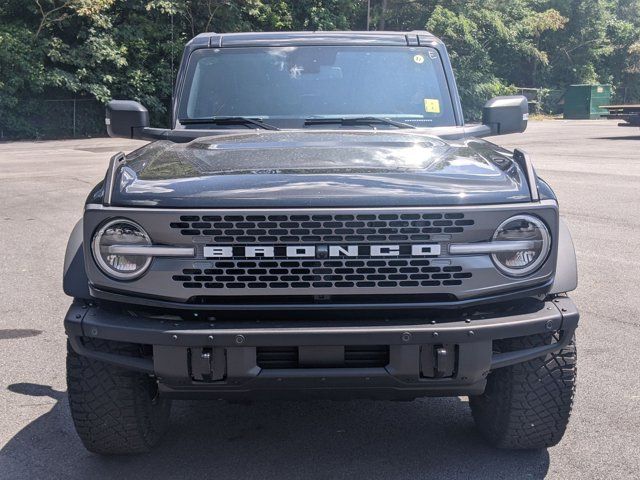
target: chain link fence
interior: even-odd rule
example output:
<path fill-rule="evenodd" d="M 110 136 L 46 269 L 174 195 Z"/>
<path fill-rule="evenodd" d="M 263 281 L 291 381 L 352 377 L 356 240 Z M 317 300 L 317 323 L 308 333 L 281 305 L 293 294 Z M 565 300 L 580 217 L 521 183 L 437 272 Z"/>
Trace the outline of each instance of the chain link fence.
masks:
<path fill-rule="evenodd" d="M 23 139 L 47 139 L 101 137 L 107 135 L 104 121 L 105 111 L 105 105 L 95 99 L 83 98 L 73 98 L 69 99 L 32 99 L 25 103 L 27 113 L 22 120 L 22 127 L 16 125 L 12 129 L 0 127 L 0 140 Z M 526 96 L 529 102 L 530 112 L 538 114 L 557 114 L 563 111 L 564 90 L 560 90 L 541 88 L 525 88 L 517 87 L 517 93 Z M 159 127 L 168 127 L 170 122 L 171 102 L 170 97 L 158 100 L 163 108 L 150 111 L 151 125 Z"/>
<path fill-rule="evenodd" d="M 543 88 L 527 88 L 520 87 L 516 88 L 517 94 L 525 96 L 528 100 L 530 113 L 535 114 L 549 114 L 553 115 L 562 113 L 564 100 L 564 90 L 560 90 Z"/>
<path fill-rule="evenodd" d="M 42 137 L 71 138 L 102 136 L 106 135 L 104 116 L 105 109 L 104 104 L 93 99 L 74 99 L 47 100 L 43 101 L 42 115 L 35 119 L 34 125 Z"/>
<path fill-rule="evenodd" d="M 107 136 L 105 124 L 105 104 L 94 99 L 84 98 L 72 98 L 70 99 L 32 99 L 20 103 L 25 114 L 10 125 L 0 125 L 0 140 L 31 139 L 52 139 L 102 137 Z M 171 98 L 159 100 L 165 111 L 150 110 L 151 126 L 169 126 L 171 106 Z"/>

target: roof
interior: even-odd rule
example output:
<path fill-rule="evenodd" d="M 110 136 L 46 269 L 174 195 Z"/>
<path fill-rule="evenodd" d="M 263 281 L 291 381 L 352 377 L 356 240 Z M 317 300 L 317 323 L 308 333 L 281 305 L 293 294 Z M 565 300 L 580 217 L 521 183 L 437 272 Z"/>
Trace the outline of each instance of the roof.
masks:
<path fill-rule="evenodd" d="M 191 40 L 190 44 L 205 45 L 213 47 L 238 46 L 276 46 L 299 45 L 413 45 L 427 45 L 434 46 L 441 43 L 439 39 L 427 31 L 398 32 L 392 31 L 301 31 L 299 32 L 254 32 L 232 33 L 219 33 L 209 32 L 200 34 Z"/>

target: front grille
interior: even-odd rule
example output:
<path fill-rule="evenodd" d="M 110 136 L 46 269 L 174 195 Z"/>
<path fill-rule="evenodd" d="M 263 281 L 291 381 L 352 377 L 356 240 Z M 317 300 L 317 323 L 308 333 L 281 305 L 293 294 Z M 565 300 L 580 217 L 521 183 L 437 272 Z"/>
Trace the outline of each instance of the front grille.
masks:
<path fill-rule="evenodd" d="M 256 350 L 256 358 L 258 366 L 265 369 L 285 369 L 298 368 L 298 347 L 258 347 Z"/>
<path fill-rule="evenodd" d="M 366 345 L 362 346 L 345 346 L 345 367 L 352 368 L 366 368 L 385 367 L 389 362 L 389 345 Z"/>
<path fill-rule="evenodd" d="M 181 274 L 171 276 L 174 281 L 189 289 L 260 289 L 357 288 L 439 287 L 440 286 L 460 286 L 464 280 L 472 277 L 472 273 L 464 270 L 461 266 L 434 266 L 432 261 L 425 259 L 404 258 L 406 259 L 364 259 L 360 260 L 346 259 L 288 260 L 279 259 L 261 260 L 232 260 L 216 261 L 213 268 L 197 269 L 191 268 L 183 269 Z"/>
<path fill-rule="evenodd" d="M 452 255 L 449 245 L 491 241 L 496 228 L 514 214 L 525 212 L 536 214 L 551 228 L 552 237 L 557 238 L 557 209 L 550 202 L 535 204 L 368 208 L 338 208 L 173 209 L 135 208 L 118 210 L 88 208 L 84 219 L 85 241 L 88 245 L 96 228 L 115 215 L 124 215 L 145 228 L 156 245 L 193 248 L 193 256 L 155 258 L 145 275 L 127 284 L 105 276 L 89 257 L 87 263 L 90 282 L 98 289 L 178 302 L 203 305 L 328 304 L 452 302 L 518 290 L 548 282 L 554 273 L 555 251 L 537 274 L 524 278 L 507 278 L 497 268 L 489 255 Z"/>
<path fill-rule="evenodd" d="M 431 240 L 433 235 L 442 234 L 462 234 L 466 228 L 474 225 L 474 220 L 466 218 L 464 213 L 374 213 L 370 214 L 336 214 L 308 215 L 292 214 L 270 215 L 181 215 L 179 221 L 170 222 L 170 228 L 187 237 L 202 236 L 210 237 L 212 243 L 233 243 L 237 244 L 256 243 L 284 243 L 363 242 L 367 243 L 374 242 L 425 241 Z"/>
<path fill-rule="evenodd" d="M 328 367 L 330 368 L 376 368 L 385 367 L 389 362 L 389 345 L 356 345 L 354 346 L 344 346 L 344 359 Z M 301 368 L 299 360 L 299 348 L 295 346 L 286 346 L 282 347 L 257 347 L 256 354 L 257 365 L 264 369 L 290 369 Z"/>

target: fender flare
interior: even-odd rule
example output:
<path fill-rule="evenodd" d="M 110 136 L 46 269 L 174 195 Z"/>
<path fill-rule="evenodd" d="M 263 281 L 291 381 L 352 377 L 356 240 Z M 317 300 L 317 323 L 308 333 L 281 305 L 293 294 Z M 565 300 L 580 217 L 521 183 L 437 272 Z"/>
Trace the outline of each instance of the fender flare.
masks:
<path fill-rule="evenodd" d="M 89 283 L 85 268 L 83 245 L 83 222 L 81 218 L 76 224 L 73 229 L 67 244 L 64 261 L 63 282 L 63 289 L 66 294 L 74 298 L 87 299 L 91 298 L 89 291 Z"/>
<path fill-rule="evenodd" d="M 551 289 L 550 294 L 558 294 L 576 290 L 578 283 L 577 260 L 574 246 L 571 234 L 564 220 L 560 217 L 559 224 L 559 229 L 558 248 L 556 272 L 554 281 Z"/>

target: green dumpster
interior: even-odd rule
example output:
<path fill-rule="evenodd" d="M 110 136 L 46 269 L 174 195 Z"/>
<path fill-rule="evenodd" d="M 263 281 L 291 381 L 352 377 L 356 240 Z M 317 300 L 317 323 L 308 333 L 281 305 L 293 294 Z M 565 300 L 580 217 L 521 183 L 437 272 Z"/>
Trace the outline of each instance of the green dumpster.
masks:
<path fill-rule="evenodd" d="M 598 119 L 603 114 L 607 114 L 606 110 L 600 108 L 601 106 L 610 104 L 611 96 L 611 85 L 593 84 L 582 84 L 578 85 L 570 85 L 566 91 L 564 101 L 564 119 Z"/>

